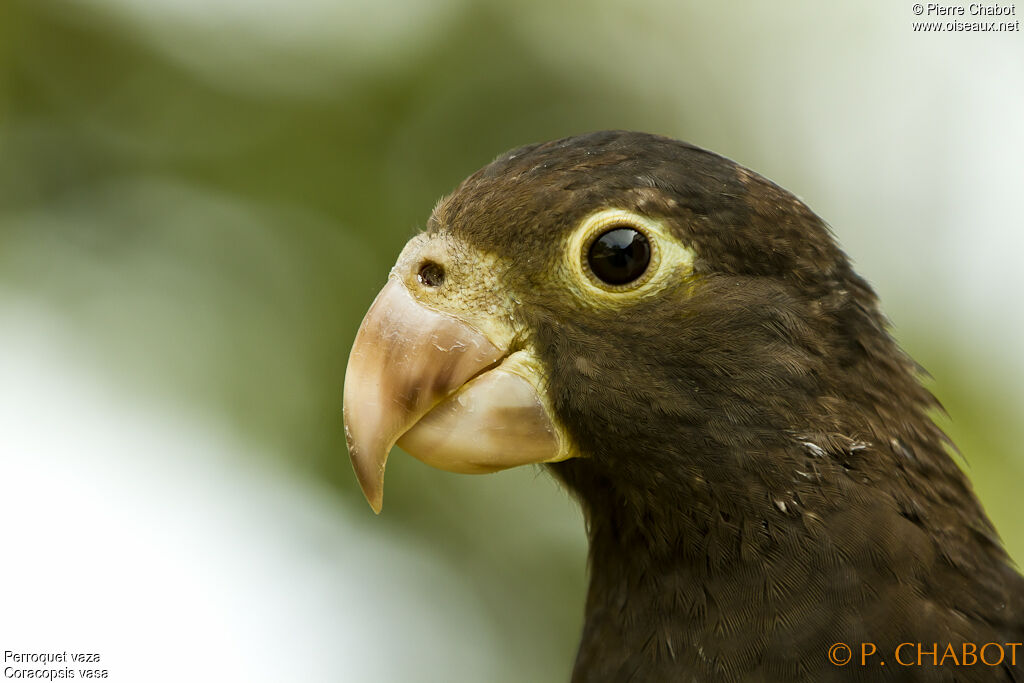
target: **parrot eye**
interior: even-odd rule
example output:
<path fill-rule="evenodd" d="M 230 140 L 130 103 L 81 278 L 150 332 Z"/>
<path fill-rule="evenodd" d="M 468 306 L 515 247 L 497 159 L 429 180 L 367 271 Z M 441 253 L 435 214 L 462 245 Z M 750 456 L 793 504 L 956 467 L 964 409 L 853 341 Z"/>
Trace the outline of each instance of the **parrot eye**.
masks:
<path fill-rule="evenodd" d="M 635 228 L 623 225 L 619 225 L 608 230 L 598 236 L 592 243 L 589 249 L 587 260 L 589 266 L 594 275 L 602 281 L 611 285 L 622 285 L 632 282 L 644 274 L 651 260 L 651 246 L 646 236 Z"/>
<path fill-rule="evenodd" d="M 693 272 L 694 252 L 678 240 L 658 219 L 625 209 L 609 207 L 584 217 L 569 235 L 563 251 L 568 274 L 565 284 L 585 305 L 604 307 L 625 306 L 666 288 L 687 282 Z"/>

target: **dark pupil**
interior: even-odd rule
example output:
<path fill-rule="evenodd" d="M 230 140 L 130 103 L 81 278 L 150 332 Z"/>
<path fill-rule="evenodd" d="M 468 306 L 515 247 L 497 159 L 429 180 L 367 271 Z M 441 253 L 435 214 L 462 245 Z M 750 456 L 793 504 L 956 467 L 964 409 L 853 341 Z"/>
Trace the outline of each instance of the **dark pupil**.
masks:
<path fill-rule="evenodd" d="M 640 232 L 632 228 L 620 227 L 605 232 L 594 241 L 589 251 L 588 260 L 591 269 L 596 276 L 608 284 L 619 285 L 629 283 L 642 275 L 648 266 L 650 259 L 650 245 L 646 237 Z"/>

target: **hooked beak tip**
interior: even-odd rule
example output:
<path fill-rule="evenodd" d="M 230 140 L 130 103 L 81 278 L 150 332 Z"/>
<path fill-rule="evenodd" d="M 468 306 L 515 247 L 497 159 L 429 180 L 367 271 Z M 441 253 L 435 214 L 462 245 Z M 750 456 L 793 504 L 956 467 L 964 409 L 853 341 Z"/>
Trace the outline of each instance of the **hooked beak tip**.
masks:
<path fill-rule="evenodd" d="M 376 515 L 381 513 L 383 497 L 383 481 L 384 477 L 383 466 L 381 466 L 377 472 L 362 472 L 357 470 L 357 478 L 364 496 Z"/>
<path fill-rule="evenodd" d="M 386 451 L 383 458 L 364 457 L 365 449 L 358 447 L 349 430 L 348 422 L 346 418 L 346 439 L 351 460 L 361 489 L 365 497 L 375 514 L 380 514 L 382 508 L 384 472 L 387 456 Z"/>
<path fill-rule="evenodd" d="M 382 508 L 382 497 L 383 493 L 381 488 L 373 498 L 364 490 L 364 494 L 366 497 L 369 504 L 375 515 L 380 515 Z"/>

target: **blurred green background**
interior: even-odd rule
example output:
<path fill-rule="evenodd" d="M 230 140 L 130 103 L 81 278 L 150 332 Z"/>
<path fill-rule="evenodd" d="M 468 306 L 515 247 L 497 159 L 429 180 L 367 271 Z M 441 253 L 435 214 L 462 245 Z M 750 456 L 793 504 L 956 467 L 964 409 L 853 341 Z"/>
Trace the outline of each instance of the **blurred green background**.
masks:
<path fill-rule="evenodd" d="M 0 442 L 3 470 L 4 584 L 24 591 L 3 610 L 0 648 L 65 649 L 75 642 L 105 654 L 113 680 L 286 680 L 565 681 L 571 668 L 582 617 L 586 545 L 576 506 L 538 469 L 473 478 L 436 472 L 405 456 L 391 458 L 383 514 L 375 519 L 360 495 L 345 452 L 340 403 L 345 363 L 357 326 L 403 244 L 460 179 L 512 146 L 603 128 L 640 129 L 686 139 L 735 159 L 797 193 L 825 218 L 882 298 L 901 343 L 932 373 L 929 384 L 951 415 L 940 419 L 960 448 L 980 496 L 1015 558 L 1024 559 L 1024 522 L 1021 518 L 1024 313 L 1019 301 L 1024 140 L 1024 46 L 1020 33 L 926 35 L 912 32 L 910 4 L 733 3 L 475 1 L 5 0 L 0 6 Z"/>

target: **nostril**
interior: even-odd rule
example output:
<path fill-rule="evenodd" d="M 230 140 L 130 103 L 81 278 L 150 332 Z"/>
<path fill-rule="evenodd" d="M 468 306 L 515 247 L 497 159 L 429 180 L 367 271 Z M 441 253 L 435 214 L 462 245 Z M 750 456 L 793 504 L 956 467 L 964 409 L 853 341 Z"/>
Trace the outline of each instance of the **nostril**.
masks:
<path fill-rule="evenodd" d="M 420 283 L 428 287 L 435 288 L 439 287 L 444 283 L 445 277 L 445 269 L 439 264 L 432 261 L 425 261 L 420 267 L 418 273 L 418 278 Z"/>

